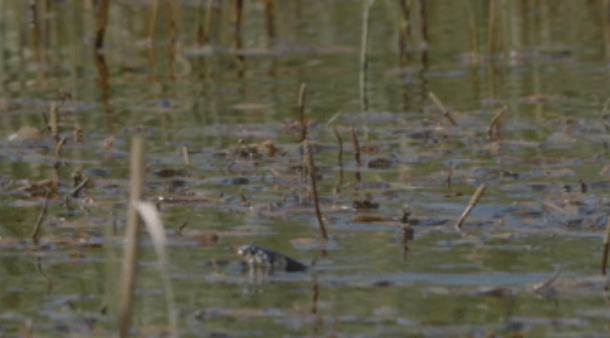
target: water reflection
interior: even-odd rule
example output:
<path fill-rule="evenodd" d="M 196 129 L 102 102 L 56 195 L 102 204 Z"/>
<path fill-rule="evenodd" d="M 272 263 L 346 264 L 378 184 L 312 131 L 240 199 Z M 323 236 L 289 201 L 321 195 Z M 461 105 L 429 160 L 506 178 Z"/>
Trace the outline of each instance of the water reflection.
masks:
<path fill-rule="evenodd" d="M 577 332 L 604 332 L 606 324 L 591 296 L 604 290 L 601 282 L 590 277 L 598 273 L 599 241 L 608 207 L 604 197 L 608 172 L 601 149 L 607 149 L 604 103 L 607 94 L 607 59 L 610 41 L 607 1 L 376 1 L 368 11 L 361 1 L 260 1 L 225 0 L 117 2 L 101 1 L 25 1 L 0 0 L 0 131 L 0 171 L 1 193 L 0 252 L 6 275 L 2 282 L 5 315 L 0 322 L 7 335 L 15 335 L 29 316 L 44 335 L 64 335 L 53 325 L 65 323 L 66 330 L 90 333 L 101 329 L 92 320 L 87 327 L 73 312 L 94 311 L 105 305 L 112 314 L 113 291 L 125 214 L 129 141 L 134 132 L 144 133 L 152 151 L 147 170 L 147 195 L 171 192 L 176 199 L 163 205 L 165 221 L 178 226 L 190 214 L 185 236 L 169 248 L 181 310 L 221 308 L 220 315 L 197 322 L 183 321 L 186 331 L 233 332 L 237 335 L 323 335 L 337 328 L 347 334 L 391 335 L 407 328 L 415 335 L 483 332 L 549 335 L 559 331 L 548 317 L 573 317 L 579 307 L 590 317 L 561 323 Z M 315 144 L 321 206 L 334 245 L 332 255 L 323 256 L 316 250 L 289 247 L 294 239 L 320 236 L 296 168 L 300 166 L 300 135 L 289 128 L 299 118 L 294 102 L 302 83 L 307 83 L 307 139 Z M 239 260 L 220 248 L 230 243 L 259 244 L 313 262 L 311 271 L 295 277 L 252 270 L 236 277 L 229 266 Z M 70 103 L 58 104 L 55 140 L 68 140 L 57 152 L 51 143 L 43 147 L 16 146 L 5 139 L 25 126 L 46 130 L 41 114 L 70 93 Z M 142 333 L 165 320 L 158 282 L 143 269 L 136 323 Z M 44 250 L 26 251 L 42 202 L 43 182 L 56 188 L 42 230 Z M 556 263 L 567 271 L 557 283 L 554 303 L 531 295 L 529 284 L 545 280 Z M 465 223 L 464 238 L 451 229 L 476 185 L 487 184 L 489 191 Z M 72 297 L 90 293 L 88 303 L 63 302 L 69 314 L 54 317 L 40 311 L 55 297 Z M 101 168 L 94 185 L 71 198 L 72 173 Z M 378 217 L 355 217 L 354 202 L 367 195 L 376 202 Z M 428 93 L 436 93 L 459 126 L 452 128 L 433 106 Z M 342 139 L 350 127 L 355 160 L 342 162 Z M 152 252 L 144 239 L 142 266 L 155 265 Z M 183 148 L 190 154 L 188 176 L 170 178 L 183 169 Z M 273 155 L 248 150 L 267 141 L 275 148 Z M 84 231 L 96 240 L 76 250 L 74 244 Z M 196 234 L 214 232 L 214 245 L 197 240 Z M 413 217 L 393 217 L 407 201 Z M 562 188 L 582 183 L 589 189 L 562 193 Z M 508 107 L 502 122 L 491 123 L 502 106 Z M 212 260 L 232 263 L 212 267 L 202 263 Z M 538 324 L 524 319 L 527 315 L 543 317 Z M 235 155 L 235 149 L 248 149 L 246 156 Z"/>

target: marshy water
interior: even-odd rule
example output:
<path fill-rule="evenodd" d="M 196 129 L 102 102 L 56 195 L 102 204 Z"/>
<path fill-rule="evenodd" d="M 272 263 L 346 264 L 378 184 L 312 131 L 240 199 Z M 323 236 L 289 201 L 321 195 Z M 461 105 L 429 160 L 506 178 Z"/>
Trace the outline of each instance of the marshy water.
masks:
<path fill-rule="evenodd" d="M 139 134 L 147 143 L 143 198 L 156 204 L 163 221 L 180 337 L 324 336 L 329 337 L 539 337 L 607 337 L 610 308 L 607 278 L 599 271 L 610 207 L 610 110 L 604 105 L 610 96 L 610 22 L 608 1 L 341 0 L 235 1 L 42 1 L 0 0 L 0 314 L 0 337 L 105 337 L 117 334 L 123 250 L 129 200 L 131 137 Z M 132 336 L 154 337 L 170 335 L 164 280 L 151 238 L 142 228 L 131 327 Z M 96 23 L 108 2 L 108 21 L 101 47 L 95 52 Z M 323 240 L 315 211 L 311 177 L 315 179 L 320 210 L 329 240 Z M 485 190 L 459 230 L 455 224 L 482 185 Z M 302 136 L 306 137 L 315 165 L 315 173 L 303 161 Z M 279 265 L 254 264 L 263 257 L 278 259 Z M 306 133 L 302 133 L 299 100 L 303 108 Z M 243 264 L 238 252 L 251 254 Z"/>

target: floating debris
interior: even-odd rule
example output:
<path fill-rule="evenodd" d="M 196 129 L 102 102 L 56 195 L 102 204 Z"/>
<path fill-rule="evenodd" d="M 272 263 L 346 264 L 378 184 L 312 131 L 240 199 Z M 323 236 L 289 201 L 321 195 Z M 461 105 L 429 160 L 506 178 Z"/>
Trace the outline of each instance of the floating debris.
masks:
<path fill-rule="evenodd" d="M 19 146 L 30 147 L 46 147 L 50 148 L 53 144 L 51 140 L 43 137 L 42 131 L 37 128 L 29 126 L 24 126 L 16 133 L 12 134 L 8 136 L 8 140 L 11 144 Z"/>
<path fill-rule="evenodd" d="M 379 204 L 373 201 L 372 202 L 372 197 L 370 193 L 367 193 L 365 197 L 363 198 L 355 198 L 353 201 L 353 208 L 357 210 L 362 210 L 377 209 L 379 208 Z"/>

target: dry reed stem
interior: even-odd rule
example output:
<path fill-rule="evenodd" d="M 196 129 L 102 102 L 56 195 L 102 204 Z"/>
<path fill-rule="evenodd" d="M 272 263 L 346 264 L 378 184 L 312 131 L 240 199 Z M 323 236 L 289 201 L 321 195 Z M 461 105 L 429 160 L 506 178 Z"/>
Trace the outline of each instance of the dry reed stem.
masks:
<path fill-rule="evenodd" d="M 487 129 L 487 135 L 490 140 L 493 136 L 494 129 L 498 131 L 500 130 L 501 126 L 500 122 L 503 117 L 506 113 L 507 109 L 506 107 L 503 107 L 494 117 L 490 123 Z"/>
<path fill-rule="evenodd" d="M 366 87 L 369 64 L 368 57 L 369 27 L 371 22 L 370 15 L 371 8 L 375 2 L 375 0 L 365 0 L 361 3 L 363 4 L 362 15 L 362 34 L 360 44 L 360 101 L 362 112 L 367 112 L 369 107 L 367 87 Z"/>
<path fill-rule="evenodd" d="M 354 157 L 358 167 L 360 167 L 361 166 L 360 149 L 359 143 L 356 132 L 354 128 L 350 128 L 351 133 L 352 137 L 352 142 L 354 154 Z"/>
<path fill-rule="evenodd" d="M 169 272 L 169 262 L 167 253 L 165 249 L 167 241 L 164 230 L 161 218 L 154 204 L 148 202 L 132 201 L 148 231 L 160 263 L 160 268 L 164 283 L 165 293 L 168 310 L 168 318 L 170 325 L 171 337 L 178 337 L 177 320 L 175 303 L 173 289 L 171 283 L 171 278 Z"/>
<path fill-rule="evenodd" d="M 197 17 L 197 25 L 195 33 L 197 44 L 202 45 L 205 43 L 206 37 L 206 33 L 205 28 L 202 21 L 201 20 L 203 4 L 202 5 L 203 0 L 198 0 L 197 5 L 198 10 Z"/>
<path fill-rule="evenodd" d="M 129 332 L 133 302 L 133 294 L 137 272 L 138 246 L 138 229 L 140 222 L 135 203 L 142 199 L 144 172 L 144 165 L 145 145 L 143 139 L 139 136 L 135 136 L 132 141 L 130 171 L 130 193 L 127 218 L 127 227 L 125 235 L 124 255 L 122 273 L 120 281 L 120 286 L 119 329 L 119 335 L 121 338 L 129 336 Z"/>
<path fill-rule="evenodd" d="M 33 338 L 34 336 L 34 324 L 32 319 L 28 318 L 22 323 L 22 324 L 20 328 L 20 338 Z"/>
<path fill-rule="evenodd" d="M 336 137 L 339 145 L 338 158 L 338 164 L 339 168 L 342 168 L 343 166 L 342 161 L 343 149 L 343 145 L 341 137 L 336 127 L 336 126 L 333 125 L 333 130 Z"/>
<path fill-rule="evenodd" d="M 603 242 L 603 250 L 601 266 L 601 271 L 602 275 L 606 275 L 606 270 L 608 261 L 608 257 L 610 249 L 610 217 L 608 217 L 606 233 L 605 234 Z"/>
<path fill-rule="evenodd" d="M 495 0 L 491 0 L 489 1 L 489 5 L 488 38 L 488 49 L 489 57 L 491 58 L 495 46 L 494 42 L 495 36 L 494 32 L 495 28 L 496 10 Z"/>
<path fill-rule="evenodd" d="M 314 162 L 309 143 L 308 141 L 303 142 L 304 155 L 308 170 L 311 182 L 311 188 L 314 199 L 314 203 L 316 215 L 321 232 L 323 239 L 326 240 L 328 239 L 326 229 L 322 217 L 321 211 L 320 211 L 316 180 L 315 175 L 315 169 Z"/>
<path fill-rule="evenodd" d="M 78 194 L 89 182 L 90 178 L 88 177 L 87 177 L 79 183 L 70 193 L 69 195 L 74 198 L 76 198 Z"/>
<path fill-rule="evenodd" d="M 234 28 L 234 48 L 238 51 L 242 49 L 241 30 L 242 24 L 243 8 L 244 0 L 234 0 L 234 14 L 233 18 Z"/>
<path fill-rule="evenodd" d="M 190 157 L 187 146 L 183 146 L 182 150 L 184 162 L 188 170 L 192 168 L 191 164 Z"/>
<path fill-rule="evenodd" d="M 168 39 L 167 47 L 168 65 L 168 71 L 170 80 L 175 80 L 174 67 L 175 54 L 176 54 L 177 19 L 178 5 L 175 0 L 167 0 L 167 13 L 168 21 L 166 34 Z"/>
<path fill-rule="evenodd" d="M 269 38 L 271 41 L 270 40 L 271 43 L 275 36 L 274 16 L 276 0 L 265 0 L 265 10 L 266 22 L 267 34 Z"/>
<path fill-rule="evenodd" d="M 561 270 L 560 269 L 556 269 L 555 274 L 548 280 L 544 282 L 538 284 L 533 287 L 533 292 L 538 293 L 539 293 L 550 286 L 560 275 L 561 274 Z"/>
<path fill-rule="evenodd" d="M 96 23 L 95 28 L 95 49 L 98 50 L 102 49 L 104 40 L 105 32 L 108 23 L 110 0 L 100 0 L 100 1 L 97 7 Z"/>
<path fill-rule="evenodd" d="M 177 232 L 178 236 L 182 236 L 182 232 L 184 228 L 185 229 L 188 224 L 188 219 L 182 223 L 177 229 Z"/>
<path fill-rule="evenodd" d="M 49 114 L 49 118 L 48 125 L 51 132 L 52 137 L 58 142 L 59 140 L 59 119 L 57 110 L 57 106 L 55 102 L 53 102 L 50 109 Z"/>
<path fill-rule="evenodd" d="M 59 141 L 56 146 L 55 151 L 55 155 L 58 157 L 62 156 L 61 155 L 61 151 L 63 147 L 66 143 L 67 141 L 66 137 L 61 137 Z"/>
<path fill-rule="evenodd" d="M 211 28 L 212 16 L 213 4 L 215 0 L 208 0 L 206 11 L 205 25 L 203 39 L 202 43 L 208 43 L 210 38 L 210 32 Z"/>
<path fill-rule="evenodd" d="M 453 164 L 450 164 L 449 172 L 447 178 L 446 183 L 448 188 L 451 188 L 451 183 L 453 172 Z"/>
<path fill-rule="evenodd" d="M 478 62 L 479 58 L 479 45 L 480 45 L 478 36 L 477 25 L 475 20 L 475 16 L 474 9 L 472 3 L 470 3 L 466 6 L 469 25 L 469 41 L 471 53 L 473 60 L 472 62 L 474 63 Z"/>
<path fill-rule="evenodd" d="M 156 24 L 158 19 L 159 1 L 160 0 L 151 0 L 151 3 L 148 17 L 147 38 L 149 44 L 151 44 L 154 39 L 154 37 L 156 29 Z"/>
<path fill-rule="evenodd" d="M 30 32 L 31 36 L 31 40 L 35 54 L 35 59 L 37 63 L 42 62 L 41 33 L 40 34 L 41 29 L 40 24 L 41 24 L 40 15 L 38 8 L 38 1 L 34 1 L 30 0 L 29 9 L 30 13 L 31 13 L 29 22 L 31 30 Z"/>
<path fill-rule="evenodd" d="M 562 208 L 553 203 L 554 202 L 548 201 L 543 201 L 542 204 L 547 207 L 554 210 L 559 212 L 565 215 L 566 213 L 566 211 Z"/>
<path fill-rule="evenodd" d="M 463 230 L 462 229 L 462 225 L 465 220 L 469 214 L 474 208 L 475 207 L 482 196 L 485 190 L 485 184 L 482 184 L 482 185 L 478 187 L 471 199 L 468 206 L 467 207 L 461 216 L 458 220 L 455 225 L 455 228 L 459 231 Z"/>
<path fill-rule="evenodd" d="M 368 34 L 370 23 L 370 9 L 376 0 L 363 0 L 363 16 L 361 41 L 360 62 L 361 63 L 359 81 L 360 86 L 360 90 L 361 106 L 362 112 L 368 111 L 368 94 L 366 84 L 368 80 L 367 78 L 368 64 Z"/>
<path fill-rule="evenodd" d="M 42 112 L 42 115 L 45 122 L 46 128 L 49 132 L 51 132 L 51 128 L 49 122 L 49 118 L 48 118 L 46 113 L 44 112 Z"/>
<path fill-rule="evenodd" d="M 301 135 L 300 142 L 302 142 L 306 139 L 307 135 L 307 128 L 305 120 L 304 112 L 305 108 L 306 92 L 307 85 L 306 83 L 302 83 L 300 87 L 299 95 L 298 100 L 299 115 L 301 127 Z"/>
<path fill-rule="evenodd" d="M 422 109 L 424 114 L 433 121 L 438 125 L 436 126 L 441 126 L 443 125 L 441 121 L 435 116 L 433 115 L 427 107 L 423 107 Z"/>
<path fill-rule="evenodd" d="M 35 227 L 31 236 L 34 244 L 38 246 L 38 237 L 41 227 L 43 221 L 47 211 L 48 201 L 51 193 L 47 193 L 40 213 L 36 223 Z"/>
<path fill-rule="evenodd" d="M 434 104 L 449 121 L 453 126 L 457 126 L 456 122 L 451 115 L 450 111 L 446 108 L 433 92 L 429 92 L 429 97 L 433 102 Z"/>
<path fill-rule="evenodd" d="M 399 39 L 398 43 L 399 47 L 399 63 L 402 69 L 408 65 L 410 56 L 407 50 L 408 44 L 407 40 L 411 35 L 411 25 L 410 20 L 411 2 L 406 0 L 400 0 L 400 3 L 403 14 L 403 19 L 400 23 L 398 28 L 399 32 Z"/>

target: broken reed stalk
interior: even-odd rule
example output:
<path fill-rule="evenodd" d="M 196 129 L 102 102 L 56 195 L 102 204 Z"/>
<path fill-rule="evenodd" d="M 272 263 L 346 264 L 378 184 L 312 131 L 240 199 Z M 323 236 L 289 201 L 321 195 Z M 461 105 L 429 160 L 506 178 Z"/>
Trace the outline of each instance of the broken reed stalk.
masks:
<path fill-rule="evenodd" d="M 33 232 L 31 236 L 34 244 L 38 246 L 38 237 L 41 227 L 43 221 L 47 211 L 48 201 L 51 193 L 47 193 L 40 213 L 36 224 Z"/>
<path fill-rule="evenodd" d="M 61 152 L 62 148 L 66 143 L 67 141 L 66 137 L 61 137 L 56 146 L 55 151 L 56 156 L 59 157 L 61 156 Z"/>
<path fill-rule="evenodd" d="M 301 143 L 306 139 L 307 135 L 307 128 L 305 120 L 304 111 L 305 107 L 306 91 L 307 85 L 306 83 L 302 83 L 300 87 L 299 95 L 298 100 L 299 115 L 301 127 L 301 136 L 300 141 Z"/>
<path fill-rule="evenodd" d="M 533 292 L 535 293 L 539 293 L 550 286 L 560 275 L 561 274 L 561 270 L 557 268 L 553 276 L 548 280 L 538 284 L 533 287 Z"/>
<path fill-rule="evenodd" d="M 601 266 L 601 271 L 602 275 L 606 275 L 606 270 L 608 261 L 608 257 L 610 249 L 610 216 L 608 217 L 606 233 L 604 237 L 603 244 L 603 252 Z"/>
<path fill-rule="evenodd" d="M 188 225 L 188 219 L 182 223 L 177 229 L 177 232 L 178 236 L 182 236 L 182 232 L 184 228 Z"/>
<path fill-rule="evenodd" d="M 333 130 L 336 137 L 339 145 L 338 158 L 338 164 L 339 168 L 342 168 L 343 165 L 342 164 L 343 146 L 341 137 L 336 127 L 336 126 L 333 125 Z"/>
<path fill-rule="evenodd" d="M 489 139 L 493 138 L 493 134 L 494 130 L 500 131 L 501 126 L 500 122 L 507 110 L 506 106 L 505 108 L 504 106 L 494 117 L 490 123 L 487 129 L 487 134 Z"/>
<path fill-rule="evenodd" d="M 310 178 L 311 182 L 311 188 L 314 199 L 314 203 L 317 220 L 320 228 L 323 239 L 327 241 L 327 234 L 320 209 L 317 190 L 317 185 L 315 175 L 315 169 L 314 162 L 309 143 L 308 141 L 303 142 L 304 155 Z"/>
<path fill-rule="evenodd" d="M 147 39 L 149 44 L 152 44 L 154 37 L 156 29 L 156 25 L 158 16 L 159 4 L 159 0 L 152 0 L 150 6 L 149 14 L 148 16 L 148 20 Z"/>
<path fill-rule="evenodd" d="M 453 126 L 457 126 L 456 122 L 451 115 L 450 111 L 446 108 L 433 92 L 429 92 L 429 97 L 433 102 L 434 104 L 449 121 Z"/>
<path fill-rule="evenodd" d="M 361 65 L 359 78 L 360 90 L 361 106 L 362 112 L 368 112 L 368 95 L 366 85 L 367 81 L 368 61 L 368 34 L 370 22 L 370 9 L 376 0 L 363 0 L 363 14 L 362 31 L 361 42 L 360 61 Z"/>
<path fill-rule="evenodd" d="M 130 171 L 130 193 L 127 218 L 127 227 L 125 235 L 124 254 L 120 286 L 119 328 L 119 335 L 121 338 L 129 336 L 129 332 L 131 317 L 131 313 L 133 302 L 133 296 L 137 271 L 138 247 L 138 229 L 140 221 L 135 203 L 142 200 L 143 183 L 144 175 L 144 161 L 145 145 L 143 139 L 139 136 L 134 136 L 132 141 Z"/>
<path fill-rule="evenodd" d="M 102 0 L 98 3 L 97 10 L 95 30 L 95 49 L 98 50 L 102 49 L 104 40 L 105 32 L 108 23 L 110 0 Z"/>
<path fill-rule="evenodd" d="M 74 198 L 76 198 L 78 194 L 89 182 L 89 177 L 87 177 L 81 181 L 70 193 L 70 196 Z"/>
<path fill-rule="evenodd" d="M 474 208 L 475 207 L 482 196 L 485 190 L 485 184 L 482 184 L 482 185 L 478 187 L 471 199 L 468 206 L 467 207 L 461 216 L 458 220 L 455 225 L 456 230 L 461 231 L 462 231 L 462 225 L 465 220 L 469 214 Z"/>
<path fill-rule="evenodd" d="M 189 168 L 189 171 L 192 167 L 191 164 L 190 157 L 187 146 L 183 146 L 182 150 L 184 162 L 188 170 Z"/>

